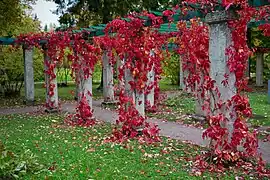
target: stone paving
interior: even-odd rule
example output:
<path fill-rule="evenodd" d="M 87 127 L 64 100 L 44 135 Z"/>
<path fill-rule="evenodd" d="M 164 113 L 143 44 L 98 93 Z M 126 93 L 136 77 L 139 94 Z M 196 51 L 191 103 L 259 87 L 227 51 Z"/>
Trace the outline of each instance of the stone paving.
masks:
<path fill-rule="evenodd" d="M 187 126 L 174 122 L 167 122 L 157 119 L 151 118 L 146 121 L 154 123 L 158 125 L 160 129 L 160 135 L 172 138 L 190 142 L 201 146 L 205 146 L 208 144 L 208 140 L 203 140 L 202 137 L 203 129 Z M 101 104 L 102 100 L 93 101 L 93 105 L 94 113 L 95 118 L 102 121 L 113 123 L 115 123 L 118 116 L 117 112 L 115 111 L 102 108 Z M 38 112 L 42 110 L 42 106 L 26 106 L 28 107 L 16 108 L 0 108 L 0 115 L 14 114 L 25 113 Z M 259 151 L 262 155 L 263 159 L 270 163 L 270 142 L 266 142 L 260 141 L 259 144 Z M 75 112 L 76 103 L 64 103 L 62 106 L 62 111 L 65 112 L 71 113 Z"/>

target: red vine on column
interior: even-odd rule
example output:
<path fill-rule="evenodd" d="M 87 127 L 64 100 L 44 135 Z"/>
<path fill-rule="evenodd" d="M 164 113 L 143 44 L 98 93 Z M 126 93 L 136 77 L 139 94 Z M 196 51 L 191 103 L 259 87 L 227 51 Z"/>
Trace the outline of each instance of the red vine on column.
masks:
<path fill-rule="evenodd" d="M 62 62 L 65 55 L 65 51 L 68 49 L 70 53 L 67 58 L 71 61 L 72 74 L 75 74 L 75 79 L 76 84 L 80 84 L 81 79 L 76 77 L 76 76 L 82 69 L 83 73 L 82 78 L 86 79 L 91 76 L 95 65 L 100 58 L 100 48 L 96 45 L 94 41 L 89 40 L 89 36 L 88 32 L 82 32 L 74 34 L 72 31 L 65 31 L 63 32 L 56 32 L 44 33 L 32 34 L 34 33 L 20 35 L 17 38 L 16 44 L 19 45 L 23 44 L 29 47 L 36 47 L 38 48 L 49 57 L 49 61 L 45 61 L 45 64 L 47 67 L 45 74 L 49 75 L 49 88 L 48 96 L 51 97 L 54 95 L 54 90 L 55 86 L 52 82 L 56 77 L 54 70 L 57 64 Z M 94 124 L 93 111 L 87 101 L 85 97 L 86 93 L 91 96 L 93 95 L 88 92 L 80 93 L 81 99 L 76 110 L 76 115 L 69 115 L 66 120 L 67 123 L 71 125 L 88 126 Z M 47 102 L 46 106 L 51 109 L 55 108 L 55 102 Z"/>
<path fill-rule="evenodd" d="M 152 29 L 158 27 L 161 20 L 161 18 L 144 13 L 144 15 L 148 15 L 152 18 L 153 27 L 144 27 L 144 21 L 136 17 L 137 13 L 127 17 L 131 20 L 129 22 L 119 19 L 114 20 L 107 25 L 105 30 L 107 35 L 101 39 L 104 45 L 114 49 L 121 60 L 124 60 L 122 67 L 119 68 L 119 79 L 122 83 L 119 98 L 119 102 L 120 106 L 118 111 L 119 113 L 119 119 L 117 120 L 117 124 L 121 124 L 121 129 L 114 129 L 114 135 L 111 140 L 121 142 L 131 138 L 135 138 L 139 133 L 137 128 L 143 127 L 142 136 L 138 139 L 149 143 L 159 140 L 158 135 L 158 127 L 145 122 L 145 117 L 141 116 L 136 109 L 133 97 L 125 93 L 124 86 L 125 81 L 124 76 L 126 70 L 130 71 L 133 80 L 128 82 L 131 88 L 131 91 L 135 91 L 141 93 L 149 93 L 148 88 L 146 85 L 148 72 L 150 71 L 153 65 L 156 73 L 156 81 L 158 80 L 161 72 L 160 62 L 162 58 L 159 54 L 161 50 L 161 46 L 164 40 L 156 30 Z M 154 56 L 150 56 L 150 51 L 154 51 L 156 53 Z M 156 82 L 150 86 L 156 86 Z"/>
<path fill-rule="evenodd" d="M 259 155 L 257 151 L 258 145 L 258 140 L 256 136 L 256 132 L 250 132 L 246 124 L 246 120 L 251 117 L 252 113 L 247 96 L 243 95 L 243 91 L 247 90 L 247 82 L 244 77 L 244 73 L 246 69 L 246 61 L 252 52 L 247 45 L 246 38 L 247 24 L 253 17 L 257 20 L 269 18 L 269 7 L 257 9 L 249 6 L 246 1 L 242 0 L 238 1 L 222 1 L 221 5 L 216 1 L 196 0 L 192 0 L 188 3 L 200 3 L 207 13 L 211 12 L 215 8 L 212 6 L 223 5 L 226 10 L 230 8 L 238 7 L 236 11 L 238 15 L 238 19 L 229 21 L 229 26 L 232 32 L 232 44 L 225 52 L 229 59 L 227 65 L 231 73 L 235 73 L 236 81 L 235 86 L 237 89 L 236 95 L 224 103 L 220 98 L 221 94 L 215 81 L 210 76 L 209 70 L 210 64 L 208 53 L 208 42 L 209 40 L 206 26 L 199 23 L 199 20 L 191 20 L 191 25 L 188 29 L 185 22 L 180 22 L 178 26 L 181 33 L 178 38 L 179 52 L 183 58 L 183 70 L 189 72 L 188 76 L 185 80 L 186 85 L 193 91 L 198 100 L 202 102 L 201 106 L 206 113 L 209 126 L 203 134 L 203 137 L 210 138 L 212 147 L 211 151 L 205 155 L 200 157 L 195 163 L 195 167 L 202 171 L 208 170 L 211 171 L 223 171 L 226 167 L 234 165 L 238 167 L 247 167 L 253 165 L 245 160 L 252 158 L 260 158 L 256 168 L 258 176 L 269 176 L 269 172 L 264 167 L 264 163 Z M 227 123 L 227 112 L 231 117 L 235 118 L 233 134 L 230 141 L 228 128 L 223 125 Z M 224 73 L 224 79 L 221 83 L 227 87 L 229 75 Z M 264 25 L 259 27 L 267 34 L 269 25 Z M 242 144 L 244 150 L 238 150 Z"/>

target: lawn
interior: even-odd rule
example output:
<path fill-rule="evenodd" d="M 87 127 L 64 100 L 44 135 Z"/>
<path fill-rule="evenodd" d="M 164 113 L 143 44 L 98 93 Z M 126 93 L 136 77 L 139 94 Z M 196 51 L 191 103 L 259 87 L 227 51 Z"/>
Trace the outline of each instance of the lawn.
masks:
<path fill-rule="evenodd" d="M 190 119 L 183 115 L 190 114 L 194 114 L 195 112 L 195 100 L 191 95 L 184 92 L 183 91 L 180 95 L 166 99 L 161 105 L 160 108 L 161 111 L 153 114 L 154 113 L 151 113 L 147 114 L 151 117 L 155 117 L 160 119 L 164 119 L 170 121 L 180 121 L 186 124 L 201 125 L 201 122 L 193 119 Z M 250 100 L 250 104 L 254 114 L 253 118 L 249 120 L 249 122 L 252 126 L 256 127 L 263 126 L 270 126 L 270 105 L 267 101 L 267 94 L 263 92 L 253 92 L 248 94 Z"/>
<path fill-rule="evenodd" d="M 67 87 L 58 87 L 58 92 L 59 100 L 63 102 L 64 101 L 70 101 L 74 100 L 74 95 L 76 88 L 76 84 L 75 86 L 74 82 L 69 82 Z M 15 98 L 5 98 L 0 96 L 0 106 L 3 107 L 21 106 L 25 103 L 23 103 L 24 99 L 24 89 L 23 87 L 20 96 Z M 43 86 L 43 83 L 39 83 L 35 84 L 35 98 L 36 104 L 44 104 L 45 102 L 45 98 L 46 90 Z M 102 98 L 102 92 L 97 90 L 99 83 L 93 83 L 93 97 L 94 99 L 98 99 Z"/>
<path fill-rule="evenodd" d="M 58 94 L 60 101 L 70 101 L 74 100 L 74 94 L 76 89 L 76 85 L 71 81 L 69 81 L 67 87 L 58 87 Z M 2 107 L 23 106 L 24 96 L 24 89 L 23 87 L 20 96 L 15 98 L 5 98 L 0 96 L 0 107 Z M 43 86 L 45 85 L 41 82 L 42 83 L 36 83 L 35 86 L 35 96 L 36 104 L 44 104 L 45 102 L 45 98 L 46 90 Z M 97 89 L 101 83 L 95 79 L 93 82 L 93 89 L 92 87 L 93 93 L 92 92 L 93 96 L 94 99 L 98 99 L 103 98 L 103 96 L 102 91 L 97 90 Z M 177 90 L 178 86 L 171 85 L 166 81 L 162 80 L 160 83 L 160 87 L 161 91 L 166 91 Z"/>
<path fill-rule="evenodd" d="M 206 173 L 202 177 L 190 176 L 192 164 L 188 159 L 195 156 L 200 153 L 201 149 L 197 146 L 186 144 L 179 141 L 163 138 L 163 142 L 148 146 L 138 144 L 135 140 L 121 145 L 113 143 L 103 143 L 103 140 L 111 134 L 111 124 L 100 123 L 92 128 L 76 128 L 68 127 L 62 124 L 63 116 L 59 115 L 10 115 L 8 116 L 0 116 L 0 139 L 7 148 L 18 154 L 28 150 L 35 154 L 39 163 L 44 165 L 44 170 L 38 174 L 26 174 L 23 179 L 147 179 L 209 179 L 211 177 L 215 179 L 218 175 Z M 228 173 L 221 179 L 235 179 L 236 174 Z"/>

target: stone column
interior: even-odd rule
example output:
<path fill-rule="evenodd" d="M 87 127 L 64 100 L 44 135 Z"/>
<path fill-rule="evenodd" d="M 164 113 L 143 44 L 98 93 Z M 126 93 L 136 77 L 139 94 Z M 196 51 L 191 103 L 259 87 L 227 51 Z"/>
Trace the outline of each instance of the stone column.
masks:
<path fill-rule="evenodd" d="M 250 60 L 248 57 L 247 63 L 247 67 L 245 71 L 245 76 L 246 78 L 250 78 Z"/>
<path fill-rule="evenodd" d="M 263 64 L 264 66 L 263 57 L 263 53 L 258 52 L 257 54 L 256 52 L 256 86 L 261 87 L 264 85 L 263 82 L 263 68 L 264 70 Z"/>
<path fill-rule="evenodd" d="M 219 11 L 217 12 L 207 14 L 205 20 L 209 24 L 210 30 L 209 38 L 210 36 L 209 45 L 209 56 L 211 64 L 210 71 L 210 75 L 212 79 L 216 81 L 215 85 L 218 87 L 220 94 L 220 99 L 224 102 L 232 98 L 236 93 L 235 81 L 236 82 L 235 74 L 230 72 L 228 66 L 227 67 L 228 56 L 226 56 L 225 51 L 232 43 L 231 31 L 228 25 L 228 20 L 235 18 L 235 14 L 230 11 Z M 231 138 L 233 130 L 233 125 L 235 118 L 230 116 L 230 113 L 234 114 L 232 109 L 227 109 L 224 107 L 220 110 L 225 113 L 229 121 L 227 124 L 223 125 L 228 128 L 229 132 L 229 139 Z M 224 74 L 229 74 L 228 82 L 228 86 L 223 86 L 221 82 L 224 80 Z M 218 98 L 216 94 L 212 98 L 212 100 Z"/>
<path fill-rule="evenodd" d="M 152 65 L 151 70 L 148 72 L 147 77 L 147 87 L 150 86 L 152 86 L 150 90 L 149 88 L 150 92 L 147 95 L 146 93 L 145 100 L 145 101 L 149 103 L 150 107 L 154 106 L 154 80 L 155 78 L 154 65 Z M 150 56 L 153 56 L 154 54 L 154 52 L 152 51 L 150 51 Z"/>
<path fill-rule="evenodd" d="M 131 72 L 128 68 L 125 68 L 124 73 L 125 91 L 125 95 L 132 99 L 132 103 L 134 103 L 136 108 L 141 116 L 145 117 L 145 100 L 144 91 L 140 92 L 132 89 L 129 82 L 131 81 L 136 81 L 136 79 L 134 80 L 134 79 Z M 125 60 L 122 61 L 125 62 Z M 124 62 L 123 64 L 125 65 Z"/>
<path fill-rule="evenodd" d="M 120 59 L 118 55 L 116 58 L 116 71 L 117 79 L 118 77 L 120 73 L 119 74 L 119 69 L 123 64 L 123 60 Z M 119 82 L 118 82 L 119 84 L 121 83 Z"/>
<path fill-rule="evenodd" d="M 80 83 L 77 81 L 80 81 L 80 72 L 77 71 L 80 71 L 76 69 L 75 72 L 75 86 L 76 84 L 75 89 L 74 100 L 78 101 L 80 99 L 79 95 L 80 97 L 81 88 L 80 90 L 81 86 L 80 88 Z M 78 55 L 76 50 L 77 49 L 73 48 L 73 52 L 76 57 Z"/>
<path fill-rule="evenodd" d="M 92 101 L 93 101 L 92 98 L 92 75 L 89 75 L 89 76 L 85 78 L 82 70 L 80 73 L 80 81 L 78 91 L 79 92 L 78 95 L 79 95 L 78 98 L 78 102 L 80 102 L 84 94 L 84 96 L 85 96 L 89 106 L 90 106 L 91 110 L 93 108 Z"/>
<path fill-rule="evenodd" d="M 144 117 L 145 115 L 145 98 L 143 90 L 142 92 L 135 90 L 135 102 L 136 108 L 140 115 Z"/>
<path fill-rule="evenodd" d="M 80 88 L 80 87 L 76 82 L 75 80 L 76 87 L 74 97 L 75 100 L 78 100 L 80 91 L 81 91 Z"/>
<path fill-rule="evenodd" d="M 125 86 L 125 95 L 132 98 L 134 103 L 136 101 L 134 101 L 135 99 L 135 94 L 134 90 L 132 90 L 130 85 L 129 83 L 130 81 L 134 81 L 133 77 L 129 69 L 125 68 L 124 76 Z"/>
<path fill-rule="evenodd" d="M 85 96 L 88 104 L 92 110 L 93 107 L 92 102 L 93 101 L 92 94 L 92 71 L 88 65 L 84 64 L 84 60 L 82 55 L 79 55 L 79 61 L 76 63 L 79 63 L 80 67 L 80 68 L 76 70 L 76 75 L 77 83 L 76 87 L 77 101 L 79 104 L 81 101 L 83 96 Z"/>
<path fill-rule="evenodd" d="M 34 103 L 34 78 L 33 61 L 33 48 L 31 47 L 32 48 L 23 47 L 24 66 L 24 78 L 25 96 L 25 104 L 28 105 L 33 105 Z"/>
<path fill-rule="evenodd" d="M 111 103 L 115 103 L 114 92 L 113 72 L 113 66 L 110 62 L 109 56 L 107 51 L 105 51 L 102 57 L 103 67 L 103 90 L 104 102 L 102 103 L 106 104 Z"/>
<path fill-rule="evenodd" d="M 182 59 L 180 56 L 179 63 L 179 68 L 180 68 L 179 72 L 180 72 L 179 76 L 180 80 L 180 84 L 179 85 L 181 90 L 184 90 L 185 89 L 184 82 L 184 77 L 182 76 L 184 76 L 182 64 Z"/>
<path fill-rule="evenodd" d="M 45 72 L 45 76 L 46 92 L 46 105 L 47 103 L 46 111 L 49 112 L 53 112 L 57 111 L 59 106 L 58 101 L 58 89 L 57 84 L 56 69 L 56 65 L 53 70 L 55 75 L 55 77 Z M 46 72 L 49 68 L 51 60 L 50 59 L 47 53 L 47 51 L 48 50 L 44 49 L 44 67 Z M 51 92 L 50 89 L 53 89 Z"/>

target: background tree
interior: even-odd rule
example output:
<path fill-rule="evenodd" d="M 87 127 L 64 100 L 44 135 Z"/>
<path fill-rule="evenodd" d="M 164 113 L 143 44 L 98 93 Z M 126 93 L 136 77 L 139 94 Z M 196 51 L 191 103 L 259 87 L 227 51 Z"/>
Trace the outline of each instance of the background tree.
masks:
<path fill-rule="evenodd" d="M 31 4 L 35 1 L 31 1 L 23 0 L 25 1 L 17 0 L 4 0 L 0 2 L 0 24 L 1 22 L 0 36 L 16 37 L 18 35 L 22 33 L 36 32 L 40 32 L 40 23 L 36 17 L 31 13 L 32 11 Z M 0 46 L 0 87 L 1 91 L 6 95 L 19 95 L 22 86 L 24 70 L 23 65 L 23 54 L 22 49 L 18 50 L 14 49 L 10 46 Z M 35 50 L 34 61 L 35 79 L 39 79 L 43 73 L 43 58 L 41 53 Z"/>
<path fill-rule="evenodd" d="M 44 27 L 44 32 L 48 32 L 48 25 L 46 23 Z"/>

